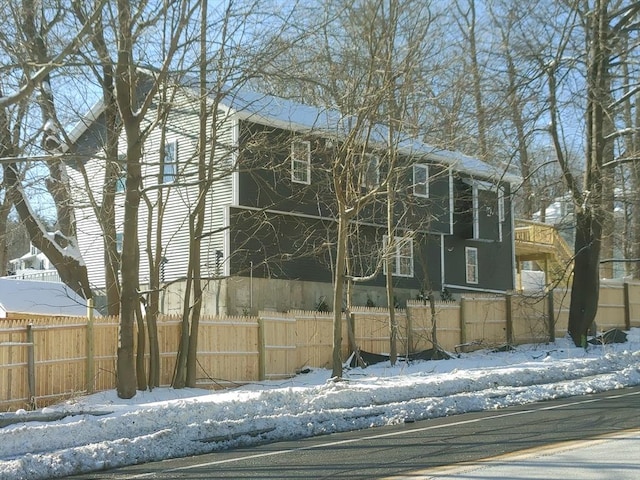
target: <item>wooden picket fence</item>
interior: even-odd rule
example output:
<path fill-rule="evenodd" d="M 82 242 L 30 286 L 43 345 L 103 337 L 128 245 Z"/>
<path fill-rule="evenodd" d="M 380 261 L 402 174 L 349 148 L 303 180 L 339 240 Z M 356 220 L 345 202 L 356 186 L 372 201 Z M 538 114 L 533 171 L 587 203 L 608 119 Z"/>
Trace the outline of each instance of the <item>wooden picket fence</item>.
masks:
<path fill-rule="evenodd" d="M 0 320 L 0 411 L 41 407 L 77 395 L 114 388 L 116 380 L 116 356 L 118 341 L 118 319 L 113 317 L 37 318 L 25 320 Z M 333 314 L 307 311 L 269 312 L 257 316 L 205 317 L 200 321 L 198 363 L 198 386 L 206 388 L 224 388 L 265 379 L 287 378 L 307 367 L 329 368 L 331 364 L 333 336 Z M 419 352 L 433 347 L 434 320 L 438 347 L 451 353 L 510 344 L 547 342 L 566 333 L 570 291 L 557 290 L 545 295 L 464 295 L 458 302 L 436 302 L 432 311 L 431 306 L 417 301 L 408 302 L 407 308 L 396 310 L 399 354 Z M 389 317 L 386 308 L 353 308 L 348 319 L 343 315 L 342 356 L 345 360 L 353 349 L 380 354 L 389 352 Z M 640 283 L 604 283 L 601 288 L 600 304 L 596 321 L 599 329 L 640 327 Z M 161 386 L 169 385 L 174 370 L 181 320 L 179 316 L 162 316 L 157 324 L 161 364 Z M 352 325 L 353 334 L 349 334 L 348 325 Z"/>

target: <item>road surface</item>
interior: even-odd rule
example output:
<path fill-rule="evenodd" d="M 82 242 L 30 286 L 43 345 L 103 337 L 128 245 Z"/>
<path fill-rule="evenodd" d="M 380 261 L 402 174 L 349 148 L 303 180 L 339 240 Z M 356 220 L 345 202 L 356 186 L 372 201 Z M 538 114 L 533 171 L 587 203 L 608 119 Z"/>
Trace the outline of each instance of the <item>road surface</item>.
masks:
<path fill-rule="evenodd" d="M 393 426 L 271 444 L 181 459 L 176 459 L 71 477 L 75 479 L 218 479 L 223 478 L 246 479 L 412 479 L 537 478 L 565 480 L 569 478 L 620 479 L 640 478 L 640 386 L 592 395 L 550 401 L 485 412 L 478 412 Z M 500 470 L 519 463 L 530 470 L 523 477 L 516 471 Z M 557 467 L 562 464 L 575 468 L 571 474 Z"/>

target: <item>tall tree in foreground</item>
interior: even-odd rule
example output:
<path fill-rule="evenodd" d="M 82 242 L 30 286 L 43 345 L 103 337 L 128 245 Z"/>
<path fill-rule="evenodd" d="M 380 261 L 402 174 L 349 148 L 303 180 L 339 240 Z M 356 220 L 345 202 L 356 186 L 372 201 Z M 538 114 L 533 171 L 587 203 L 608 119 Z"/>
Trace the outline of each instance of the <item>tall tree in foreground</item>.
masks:
<path fill-rule="evenodd" d="M 126 0 L 117 0 L 117 39 L 118 51 L 115 63 L 115 88 L 117 105 L 126 139 L 126 171 L 124 221 L 121 261 L 120 334 L 117 360 L 117 393 L 120 398 L 132 398 L 135 394 L 137 385 L 134 355 L 135 351 L 134 328 L 137 313 L 140 307 L 139 288 L 139 258 L 138 215 L 141 199 L 143 146 L 147 131 L 143 127 L 143 122 L 157 92 L 166 79 L 175 55 L 178 50 L 183 31 L 186 27 L 191 4 L 187 1 L 175 3 L 161 13 L 175 16 L 174 31 L 169 39 L 163 64 L 151 79 L 145 92 L 139 97 L 142 82 L 135 56 L 140 32 L 140 12 L 132 10 L 134 6 Z"/>
<path fill-rule="evenodd" d="M 621 31 L 636 23 L 640 9 L 640 1 L 630 5 L 608 0 L 595 0 L 592 5 L 588 2 L 575 2 L 574 11 L 584 23 L 586 56 L 585 81 L 586 96 L 585 129 L 586 133 L 584 182 L 581 188 L 568 168 L 563 156 L 556 100 L 558 96 L 556 78 L 558 64 L 548 64 L 551 117 L 550 131 L 566 183 L 573 196 L 576 226 L 574 268 L 568 329 L 574 343 L 578 346 L 586 346 L 587 335 L 596 315 L 599 295 L 600 257 L 605 216 L 605 204 L 606 164 L 611 154 L 611 142 L 614 137 L 613 124 L 617 103 L 613 101 L 612 87 L 613 83 L 614 55 Z"/>

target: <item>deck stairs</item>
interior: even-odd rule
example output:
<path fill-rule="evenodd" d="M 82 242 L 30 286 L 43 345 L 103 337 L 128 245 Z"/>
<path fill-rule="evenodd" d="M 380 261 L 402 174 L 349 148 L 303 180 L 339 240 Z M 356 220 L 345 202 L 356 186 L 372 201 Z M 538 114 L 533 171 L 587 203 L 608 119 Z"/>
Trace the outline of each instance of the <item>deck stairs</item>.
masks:
<path fill-rule="evenodd" d="M 558 231 L 553 225 L 533 221 L 516 219 L 515 224 L 515 248 L 517 269 L 519 274 L 523 262 L 530 261 L 535 263 L 539 269 L 545 272 L 545 282 L 548 287 L 559 285 L 566 286 L 573 271 L 573 251 Z"/>

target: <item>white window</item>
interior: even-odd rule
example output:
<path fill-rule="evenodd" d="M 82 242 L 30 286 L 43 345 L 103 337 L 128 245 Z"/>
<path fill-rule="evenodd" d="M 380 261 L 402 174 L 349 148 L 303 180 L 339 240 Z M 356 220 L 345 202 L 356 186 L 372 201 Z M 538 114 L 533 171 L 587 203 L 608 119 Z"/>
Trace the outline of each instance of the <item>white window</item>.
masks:
<path fill-rule="evenodd" d="M 362 175 L 361 178 L 361 186 L 367 188 L 376 188 L 379 184 L 379 161 L 378 157 L 372 154 L 364 154 L 361 158 Z"/>
<path fill-rule="evenodd" d="M 413 240 L 409 237 L 394 237 L 392 248 L 392 251 L 387 254 L 391 256 L 392 276 L 413 277 Z M 387 250 L 388 241 L 388 237 L 384 235 L 383 239 L 384 249 Z M 384 272 L 386 275 L 387 269 L 387 263 L 385 260 L 384 265 Z"/>
<path fill-rule="evenodd" d="M 309 141 L 303 141 L 297 140 L 292 142 L 291 149 L 291 179 L 293 183 L 311 184 L 311 146 Z"/>
<path fill-rule="evenodd" d="M 413 167 L 413 194 L 418 197 L 428 198 L 429 194 L 429 169 L 428 165 L 420 164 L 414 164 Z"/>
<path fill-rule="evenodd" d="M 118 253 L 122 253 L 123 241 L 123 233 L 121 232 L 117 232 L 116 235 L 116 252 Z"/>
<path fill-rule="evenodd" d="M 500 187 L 498 189 L 498 231 L 499 241 L 502 242 L 503 240 L 503 224 L 505 221 L 505 195 L 504 188 Z"/>
<path fill-rule="evenodd" d="M 176 181 L 177 173 L 177 141 L 174 141 L 165 143 L 164 148 L 164 157 L 162 165 L 162 183 L 165 184 L 172 183 Z"/>
<path fill-rule="evenodd" d="M 126 154 L 119 154 L 118 157 L 118 175 L 116 179 L 116 183 L 115 190 L 117 192 L 124 192 L 126 188 L 126 180 L 127 172 L 126 165 L 127 167 L 126 158 Z"/>
<path fill-rule="evenodd" d="M 466 247 L 465 250 L 466 277 L 466 282 L 472 284 L 478 284 L 478 253 L 477 248 L 471 247 Z"/>
<path fill-rule="evenodd" d="M 480 216 L 479 193 L 479 189 L 475 184 L 472 188 L 472 201 L 473 223 L 473 239 L 480 239 Z"/>

